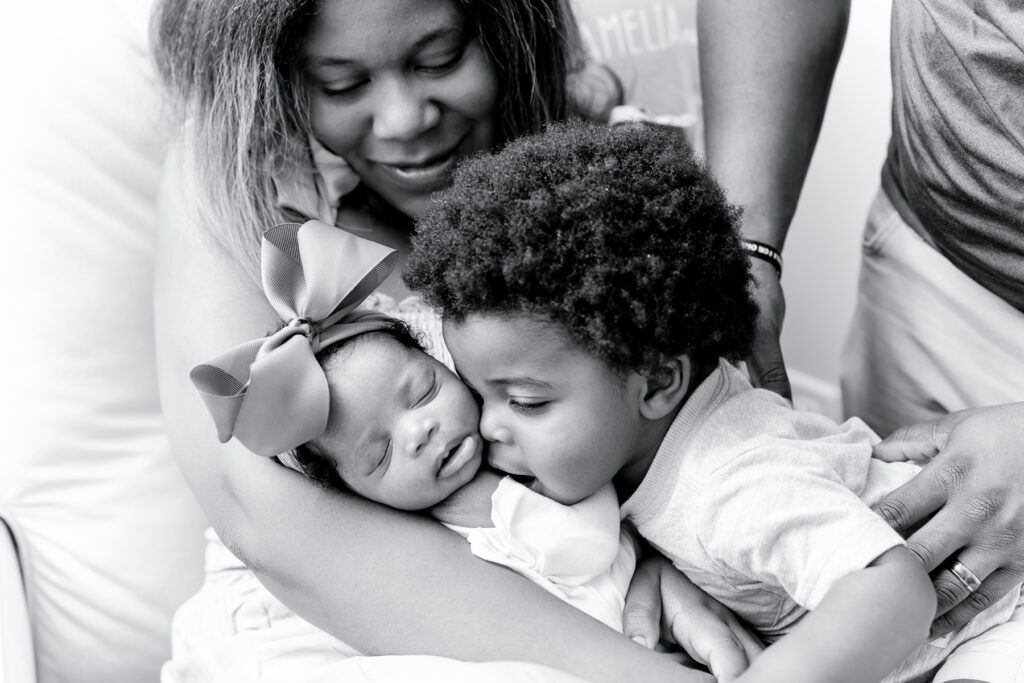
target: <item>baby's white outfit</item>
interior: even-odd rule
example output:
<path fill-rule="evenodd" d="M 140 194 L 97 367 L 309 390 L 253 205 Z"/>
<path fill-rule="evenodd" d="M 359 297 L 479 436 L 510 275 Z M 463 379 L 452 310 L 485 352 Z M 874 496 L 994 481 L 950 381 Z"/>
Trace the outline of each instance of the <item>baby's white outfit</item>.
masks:
<path fill-rule="evenodd" d="M 737 369 L 723 361 L 682 406 L 642 483 L 622 507 L 623 518 L 633 523 L 640 535 L 673 561 L 691 580 L 751 624 L 769 642 L 781 637 L 809 610 L 814 609 L 834 583 L 851 572 L 862 569 L 887 550 L 905 541 L 868 507 L 916 474 L 920 467 L 908 462 L 886 462 L 871 458 L 872 446 L 879 438 L 856 417 L 840 425 L 819 414 L 793 410 L 785 400 L 771 392 L 753 388 Z M 907 681 L 934 668 L 962 643 L 1011 618 L 1020 597 L 1020 586 L 946 639 L 922 645 L 885 680 Z"/>
<path fill-rule="evenodd" d="M 230 552 L 210 528 L 207 532 L 206 573 L 203 587 L 176 612 L 172 626 L 172 659 L 163 666 L 161 683 L 268 683 L 323 680 L 345 673 L 352 666 L 381 676 L 381 680 L 419 680 L 415 664 L 403 671 L 399 662 L 368 662 L 339 669 L 343 661 L 361 653 L 310 624 L 282 604 L 258 580 L 253 572 Z M 635 565 L 635 549 L 629 533 L 619 534 L 618 502 L 611 485 L 574 506 L 565 506 L 535 493 L 506 476 L 492 496 L 492 528 L 452 528 L 467 538 L 475 555 L 513 569 L 569 603 L 621 632 L 624 600 Z M 500 672 L 479 672 L 483 679 L 494 681 Z M 518 670 L 508 680 L 522 680 Z M 378 680 L 372 676 L 357 680 Z"/>
<path fill-rule="evenodd" d="M 161 683 L 284 683 L 338 680 L 380 681 L 437 679 L 515 681 L 568 681 L 571 677 L 517 663 L 461 669 L 441 658 L 393 657 L 357 657 L 360 652 L 303 620 L 274 597 L 209 528 L 207 532 L 205 579 L 202 588 L 177 610 L 172 625 L 172 656 L 161 672 Z M 492 495 L 491 528 L 448 527 L 466 537 L 475 556 L 508 567 L 609 626 L 621 631 L 624 600 L 636 564 L 636 548 L 629 532 L 620 533 L 619 501 L 611 484 L 574 506 L 565 506 L 532 491 L 506 476 Z M 452 363 L 443 343 L 439 318 L 416 297 L 399 302 L 376 292 L 363 305 L 407 321 L 419 333 L 429 352 L 450 367 Z"/>

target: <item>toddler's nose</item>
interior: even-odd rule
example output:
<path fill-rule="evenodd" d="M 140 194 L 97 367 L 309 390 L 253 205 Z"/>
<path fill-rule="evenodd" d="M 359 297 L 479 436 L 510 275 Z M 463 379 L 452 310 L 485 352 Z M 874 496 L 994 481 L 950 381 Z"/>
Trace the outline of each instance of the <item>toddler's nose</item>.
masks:
<path fill-rule="evenodd" d="M 479 426 L 479 430 L 482 437 L 489 442 L 502 443 L 509 443 L 511 440 L 511 434 L 510 430 L 502 425 L 496 411 L 490 409 L 485 406 L 481 412 L 481 416 Z"/>

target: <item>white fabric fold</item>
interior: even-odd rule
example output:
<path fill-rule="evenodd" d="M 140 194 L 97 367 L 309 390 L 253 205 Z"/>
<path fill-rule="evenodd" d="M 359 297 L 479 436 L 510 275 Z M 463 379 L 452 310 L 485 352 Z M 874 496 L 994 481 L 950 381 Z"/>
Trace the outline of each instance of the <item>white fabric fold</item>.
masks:
<path fill-rule="evenodd" d="M 550 592 L 613 628 L 621 632 L 625 595 L 636 564 L 636 548 L 631 536 L 620 528 L 618 501 L 613 487 L 609 484 L 588 498 L 569 507 L 539 494 L 505 476 L 492 496 L 492 528 L 454 529 L 467 537 L 474 555 L 488 561 L 510 567 Z"/>

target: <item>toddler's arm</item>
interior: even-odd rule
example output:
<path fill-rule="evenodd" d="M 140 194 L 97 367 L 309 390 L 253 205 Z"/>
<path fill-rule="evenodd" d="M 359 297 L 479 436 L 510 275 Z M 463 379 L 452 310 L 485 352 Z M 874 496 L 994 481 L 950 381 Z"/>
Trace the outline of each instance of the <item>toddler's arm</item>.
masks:
<path fill-rule="evenodd" d="M 491 517 L 492 503 L 492 495 L 497 488 L 502 477 L 493 471 L 481 469 L 473 479 L 450 496 L 430 509 L 431 515 L 443 523 L 469 528 L 494 527 Z"/>
<path fill-rule="evenodd" d="M 873 683 L 880 680 L 926 639 L 936 603 L 934 590 L 921 562 L 905 547 L 899 546 L 885 552 L 864 569 L 850 574 L 834 584 L 814 611 L 807 614 L 789 634 L 766 650 L 737 681 L 744 683 L 784 682 L 788 683 L 813 682 Z"/>

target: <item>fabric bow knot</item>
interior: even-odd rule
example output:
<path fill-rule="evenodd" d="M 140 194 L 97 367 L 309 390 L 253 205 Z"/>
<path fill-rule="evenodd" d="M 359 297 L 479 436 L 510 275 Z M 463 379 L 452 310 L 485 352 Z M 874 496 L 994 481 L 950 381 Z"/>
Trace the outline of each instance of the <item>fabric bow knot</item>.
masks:
<path fill-rule="evenodd" d="M 221 443 L 233 437 L 255 453 L 268 457 L 282 454 L 322 434 L 327 425 L 330 401 L 327 379 L 314 355 L 321 349 L 348 338 L 385 327 L 393 319 L 377 312 L 355 308 L 390 275 L 397 261 L 397 251 L 313 219 L 303 224 L 281 224 L 263 233 L 261 260 L 263 288 L 270 303 L 286 325 L 272 335 L 247 342 L 193 369 L 190 374 L 216 424 Z"/>

